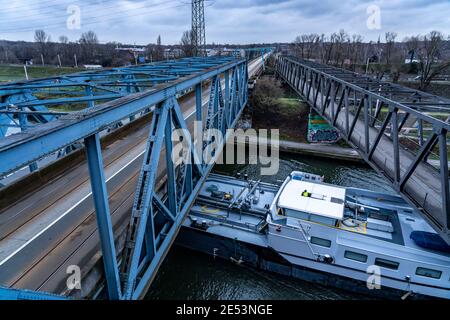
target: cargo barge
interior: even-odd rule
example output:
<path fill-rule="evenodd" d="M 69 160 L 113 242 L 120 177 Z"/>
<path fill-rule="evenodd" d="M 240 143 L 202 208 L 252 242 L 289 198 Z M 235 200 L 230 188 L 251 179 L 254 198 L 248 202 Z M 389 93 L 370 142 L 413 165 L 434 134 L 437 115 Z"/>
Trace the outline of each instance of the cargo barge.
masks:
<path fill-rule="evenodd" d="M 399 196 L 354 188 L 346 188 L 325 183 L 319 175 L 296 171 L 291 173 L 281 185 L 276 185 L 250 180 L 245 176 L 231 177 L 215 174 L 210 175 L 184 223 L 176 242 L 180 246 L 206 253 L 216 258 L 226 259 L 240 265 L 268 271 L 308 281 L 383 298 L 450 298 L 450 248 L 417 213 Z"/>

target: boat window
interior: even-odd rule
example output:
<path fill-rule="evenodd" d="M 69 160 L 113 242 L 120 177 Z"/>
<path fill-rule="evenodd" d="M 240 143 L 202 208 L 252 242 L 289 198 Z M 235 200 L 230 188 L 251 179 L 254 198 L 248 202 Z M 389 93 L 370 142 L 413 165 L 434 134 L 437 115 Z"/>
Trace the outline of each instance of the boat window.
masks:
<path fill-rule="evenodd" d="M 344 253 L 345 258 L 352 260 L 354 260 L 360 262 L 366 263 L 368 258 L 368 256 L 363 254 L 358 253 L 350 251 L 345 251 L 345 255 Z"/>
<path fill-rule="evenodd" d="M 422 267 L 418 267 L 416 270 L 416 275 L 418 275 L 422 276 L 436 279 L 440 279 L 442 272 L 437 270 L 430 269 Z"/>
<path fill-rule="evenodd" d="M 327 239 L 320 238 L 312 236 L 311 237 L 310 242 L 313 244 L 325 247 L 331 247 L 331 241 Z"/>
<path fill-rule="evenodd" d="M 305 212 L 289 209 L 285 209 L 285 215 L 288 217 L 305 220 L 322 224 L 335 227 L 337 220 L 332 218 L 320 216 L 319 215 L 311 214 Z"/>
<path fill-rule="evenodd" d="M 309 220 L 309 214 L 307 213 L 294 210 L 289 209 L 285 209 L 286 216 L 298 219 L 307 220 Z"/>
<path fill-rule="evenodd" d="M 338 204 L 343 204 L 344 202 L 343 200 L 338 198 L 332 197 L 330 198 L 330 202 Z"/>
<path fill-rule="evenodd" d="M 375 265 L 385 268 L 396 270 L 398 269 L 399 265 L 399 263 L 397 262 L 384 259 L 380 258 L 376 258 L 375 261 Z"/>
<path fill-rule="evenodd" d="M 336 219 L 331 218 L 327 217 L 325 217 L 317 215 L 311 214 L 309 221 L 314 222 L 331 226 L 335 226 L 336 224 Z"/>

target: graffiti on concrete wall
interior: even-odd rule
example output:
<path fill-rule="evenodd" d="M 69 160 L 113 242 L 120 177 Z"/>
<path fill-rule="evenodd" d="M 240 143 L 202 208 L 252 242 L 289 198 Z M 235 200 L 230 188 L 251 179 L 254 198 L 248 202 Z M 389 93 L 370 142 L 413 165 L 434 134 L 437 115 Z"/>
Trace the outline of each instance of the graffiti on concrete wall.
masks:
<path fill-rule="evenodd" d="M 327 123 L 325 119 L 324 119 L 315 112 L 312 109 L 309 115 L 308 128 L 308 141 L 311 143 L 332 143 L 337 142 L 340 138 L 339 133 L 331 126 Z"/>

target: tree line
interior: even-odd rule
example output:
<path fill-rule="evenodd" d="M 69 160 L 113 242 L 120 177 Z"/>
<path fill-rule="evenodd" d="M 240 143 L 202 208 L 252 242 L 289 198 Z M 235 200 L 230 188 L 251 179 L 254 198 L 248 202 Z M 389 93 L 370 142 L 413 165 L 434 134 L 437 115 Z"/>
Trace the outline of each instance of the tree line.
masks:
<path fill-rule="evenodd" d="M 426 90 L 430 83 L 440 75 L 450 72 L 450 37 L 438 31 L 433 31 L 425 35 L 415 35 L 399 41 L 397 33 L 393 32 L 385 32 L 383 39 L 379 38 L 377 42 L 364 42 L 363 37 L 357 34 L 350 35 L 343 29 L 328 36 L 324 34 L 303 34 L 296 37 L 292 44 L 292 50 L 295 56 L 305 59 L 312 59 L 319 62 L 353 70 L 360 72 L 370 72 L 380 79 L 387 75 L 396 83 L 399 79 L 402 73 L 414 73 L 418 75 L 420 89 Z"/>
<path fill-rule="evenodd" d="M 133 45 L 116 42 L 101 43 L 97 35 L 94 31 L 88 31 L 82 34 L 79 40 L 74 41 L 70 41 L 68 37 L 64 35 L 59 36 L 57 40 L 53 40 L 49 34 L 43 30 L 36 30 L 34 34 L 34 42 L 0 40 L 0 64 L 24 64 L 32 61 L 34 65 L 59 65 L 68 67 L 81 66 L 87 64 L 97 64 L 107 67 L 115 67 L 137 63 L 137 57 L 134 53 L 122 50 L 115 50 L 119 47 L 133 48 Z M 146 62 L 150 62 L 159 61 L 171 58 L 176 58 L 191 57 L 197 55 L 193 41 L 192 32 L 189 30 L 183 32 L 179 43 L 174 45 L 163 45 L 161 36 L 159 35 L 154 43 L 147 44 L 143 53 L 139 53 L 139 56 L 144 56 Z M 235 48 L 255 47 L 260 45 L 253 44 L 245 45 L 215 44 L 208 44 L 206 48 L 215 48 L 220 54 L 220 49 L 226 47 L 230 49 Z M 169 50 L 169 54 L 165 51 Z"/>
<path fill-rule="evenodd" d="M 88 31 L 82 34 L 79 40 L 73 41 L 69 41 L 68 37 L 64 35 L 60 36 L 55 42 L 48 33 L 43 30 L 36 30 L 34 34 L 34 42 L 0 40 L 0 64 L 19 64 L 33 61 L 33 64 L 38 65 L 42 64 L 49 65 L 74 66 L 80 66 L 84 64 L 97 64 L 107 67 L 121 66 L 135 62 L 135 57 L 131 52 L 116 50 L 119 47 L 135 47 L 132 45 L 127 45 L 116 42 L 100 43 L 97 34 L 93 31 Z M 178 49 L 179 54 L 175 57 L 189 57 L 195 54 L 190 31 L 185 31 L 178 45 L 163 45 L 160 34 L 157 38 L 155 43 L 151 43 L 146 46 L 143 54 L 147 61 L 159 61 L 167 58 L 164 53 L 165 49 Z"/>
<path fill-rule="evenodd" d="M 100 44 L 97 36 L 94 31 L 88 31 L 82 34 L 79 40 L 75 41 L 69 41 L 68 37 L 63 35 L 58 38 L 58 41 L 53 41 L 50 35 L 43 30 L 36 30 L 34 34 L 34 42 L 16 41 L 0 41 L 0 63 L 7 64 L 25 63 L 31 61 L 36 65 L 45 64 L 45 65 L 78 66 L 85 64 L 100 64 L 104 66 L 114 66 L 123 63 L 123 57 L 115 50 L 118 44 L 114 42 L 104 44 Z"/>

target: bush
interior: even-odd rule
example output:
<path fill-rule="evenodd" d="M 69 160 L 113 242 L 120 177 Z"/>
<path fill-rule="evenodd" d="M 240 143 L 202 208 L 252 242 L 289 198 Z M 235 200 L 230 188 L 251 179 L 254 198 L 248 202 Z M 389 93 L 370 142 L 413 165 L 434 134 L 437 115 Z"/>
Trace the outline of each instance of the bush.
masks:
<path fill-rule="evenodd" d="M 262 78 L 257 81 L 251 97 L 253 105 L 263 112 L 274 112 L 278 107 L 278 100 L 283 96 L 283 91 L 280 86 L 279 82 L 272 78 Z"/>
<path fill-rule="evenodd" d="M 419 64 L 415 62 L 408 64 L 408 68 L 409 67 L 407 72 L 410 74 L 418 74 L 419 70 Z"/>

